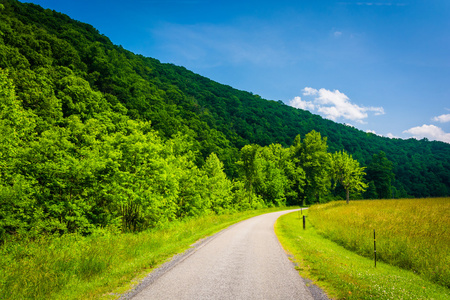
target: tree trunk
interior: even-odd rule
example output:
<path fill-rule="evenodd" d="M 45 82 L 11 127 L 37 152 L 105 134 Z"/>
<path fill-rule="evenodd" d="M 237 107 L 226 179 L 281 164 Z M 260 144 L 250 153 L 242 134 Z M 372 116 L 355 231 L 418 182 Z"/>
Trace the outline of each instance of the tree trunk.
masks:
<path fill-rule="evenodd" d="M 349 204 L 349 189 L 346 189 L 346 203 Z"/>

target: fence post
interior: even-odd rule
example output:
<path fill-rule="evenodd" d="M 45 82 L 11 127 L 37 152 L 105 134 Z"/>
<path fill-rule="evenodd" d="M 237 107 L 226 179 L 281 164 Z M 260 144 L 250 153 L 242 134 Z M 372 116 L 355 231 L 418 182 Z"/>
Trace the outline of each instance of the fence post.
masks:
<path fill-rule="evenodd" d="M 307 216 L 303 215 L 303 229 L 307 228 L 306 227 L 306 217 Z"/>
<path fill-rule="evenodd" d="M 375 228 L 374 230 L 374 265 L 376 269 L 376 241 Z"/>

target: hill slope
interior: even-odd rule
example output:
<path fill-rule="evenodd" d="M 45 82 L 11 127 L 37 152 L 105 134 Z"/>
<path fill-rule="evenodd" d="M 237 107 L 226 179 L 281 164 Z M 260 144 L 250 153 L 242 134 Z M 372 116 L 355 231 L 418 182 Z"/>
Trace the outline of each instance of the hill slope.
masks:
<path fill-rule="evenodd" d="M 450 144 L 438 142 L 392 139 L 384 138 L 324 119 L 308 112 L 290 107 L 280 102 L 263 100 L 258 96 L 217 83 L 180 67 L 169 64 L 162 64 L 158 60 L 137 55 L 111 43 L 109 39 L 91 26 L 71 19 L 65 15 L 30 4 L 25 4 L 12 0 L 1 0 L 3 7 L 0 16 L 0 68 L 7 70 L 14 84 L 17 97 L 23 101 L 23 107 L 33 111 L 39 118 L 37 129 L 38 134 L 53 126 L 60 124 L 69 116 L 75 114 L 85 119 L 107 107 L 134 120 L 151 121 L 152 126 L 165 140 L 183 131 L 189 135 L 199 152 L 195 157 L 196 164 L 201 167 L 210 153 L 215 152 L 224 163 L 227 174 L 235 178 L 237 172 L 234 163 L 238 158 L 238 150 L 244 145 L 254 143 L 261 145 L 276 143 L 289 146 L 297 134 L 303 135 L 314 129 L 328 138 L 329 151 L 345 149 L 364 165 L 369 164 L 373 155 L 383 151 L 393 163 L 395 176 L 394 185 L 399 195 L 410 195 L 416 197 L 441 196 L 450 195 Z M 104 101 L 100 106 L 93 108 L 93 102 Z M 65 82 L 70 74 L 71 85 Z"/>

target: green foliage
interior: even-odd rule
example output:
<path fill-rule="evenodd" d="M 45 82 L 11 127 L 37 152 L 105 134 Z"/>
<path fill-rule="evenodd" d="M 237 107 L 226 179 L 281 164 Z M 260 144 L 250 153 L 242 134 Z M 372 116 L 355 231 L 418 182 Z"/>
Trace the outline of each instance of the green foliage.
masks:
<path fill-rule="evenodd" d="M 417 197 L 450 195 L 450 147 L 446 143 L 384 138 L 324 119 L 305 111 L 292 108 L 279 101 L 267 101 L 256 95 L 236 90 L 193 73 L 182 67 L 161 63 L 155 59 L 135 55 L 119 46 L 114 45 L 91 26 L 72 20 L 67 16 L 32 5 L 10 0 L 2 0 L 5 8 L 1 13 L 0 68 L 9 68 L 20 99 L 45 121 L 40 127 L 59 119 L 57 105 L 65 105 L 86 114 L 95 109 L 89 102 L 81 103 L 65 92 L 63 87 L 55 84 L 66 76 L 74 75 L 89 83 L 93 91 L 100 91 L 110 104 L 122 103 L 131 119 L 150 120 L 161 137 L 168 138 L 180 131 L 193 137 L 199 151 L 195 161 L 200 167 L 211 152 L 215 152 L 224 164 L 225 173 L 232 178 L 238 177 L 236 164 L 239 149 L 248 144 L 257 144 L 261 146 L 280 144 L 284 147 L 289 146 L 297 135 L 304 136 L 313 129 L 327 139 L 329 150 L 333 152 L 345 150 L 364 166 L 368 166 L 373 155 L 383 151 L 393 164 L 392 171 L 397 175 L 391 184 L 395 197 L 409 195 Z M 76 80 L 78 89 L 82 88 L 81 80 Z M 95 93 L 89 93 L 88 98 L 95 99 Z"/>
<path fill-rule="evenodd" d="M 367 180 L 374 183 L 377 197 L 381 199 L 388 199 L 392 197 L 391 184 L 394 178 L 394 174 L 392 170 L 393 164 L 386 157 L 386 155 L 383 151 L 378 154 L 374 154 L 371 162 L 367 168 Z"/>
<path fill-rule="evenodd" d="M 350 155 L 344 151 L 336 152 L 331 155 L 331 175 L 334 182 L 334 188 L 339 183 L 346 191 L 346 198 L 347 204 L 349 201 L 349 194 L 354 191 L 359 192 L 364 192 L 368 186 L 363 181 L 363 175 L 365 175 L 364 168 L 359 166 L 359 162 L 353 159 L 351 155 Z"/>
<path fill-rule="evenodd" d="M 205 196 L 209 201 L 209 206 L 215 213 L 219 214 L 223 212 L 232 208 L 232 184 L 224 172 L 223 167 L 223 163 L 219 159 L 215 153 L 211 153 L 211 154 L 207 159 L 203 167 L 202 168 L 206 176 L 205 184 L 206 188 Z"/>
<path fill-rule="evenodd" d="M 286 190 L 290 185 L 284 166 L 287 159 L 287 149 L 282 148 L 281 144 L 272 144 L 267 147 L 262 148 L 260 151 L 262 177 L 257 181 L 256 191 L 266 203 L 267 205 L 284 206 L 286 203 Z"/>
<path fill-rule="evenodd" d="M 240 167 L 241 179 L 245 185 L 249 199 L 249 203 L 252 204 L 252 199 L 256 197 L 259 201 L 263 201 L 265 205 L 272 206 L 281 206 L 285 205 L 292 183 L 288 177 L 289 171 L 288 167 L 290 164 L 289 149 L 285 149 L 279 144 L 273 144 L 266 147 L 261 147 L 257 145 L 250 145 L 244 146 L 241 150 L 241 160 L 236 163 Z"/>
<path fill-rule="evenodd" d="M 35 126 L 35 115 L 27 110 L 23 109 L 20 102 L 16 97 L 13 84 L 9 78 L 7 73 L 0 69 L 0 179 L 0 241 L 7 235 L 17 230 L 23 232 L 29 230 L 29 221 L 32 215 L 36 213 L 33 208 L 35 201 L 32 196 L 33 191 L 26 177 L 21 174 L 17 171 L 21 163 L 20 158 L 27 149 L 29 141 L 35 136 L 34 130 Z"/>
<path fill-rule="evenodd" d="M 236 163 L 240 168 L 243 179 L 245 183 L 245 187 L 248 192 L 249 198 L 249 203 L 252 203 L 251 199 L 254 192 L 255 186 L 257 182 L 262 180 L 262 171 L 261 160 L 259 156 L 259 152 L 260 146 L 256 145 L 245 145 L 241 150 L 241 160 Z"/>
<path fill-rule="evenodd" d="M 450 147 L 444 143 L 409 140 L 392 140 L 365 133 L 321 118 L 301 110 L 217 83 L 179 67 L 134 54 L 114 44 L 91 26 L 71 19 L 67 16 L 32 4 L 24 4 L 14 0 L 0 0 L 2 7 L 0 11 L 0 242 L 13 236 L 79 232 L 86 235 L 109 225 L 124 231 L 140 231 L 180 219 L 276 205 L 323 202 L 338 194 L 330 194 L 330 159 L 327 151 L 346 150 L 367 169 L 368 197 L 405 196 L 434 196 L 450 194 Z M 388 171 L 386 176 L 378 176 L 380 168 Z M 372 154 L 385 151 L 384 159 Z"/>
<path fill-rule="evenodd" d="M 376 189 L 374 181 L 370 181 L 368 184 L 368 186 L 366 192 L 364 193 L 365 199 L 378 199 L 378 195 Z"/>
<path fill-rule="evenodd" d="M 117 298 L 131 288 L 136 279 L 141 279 L 172 256 L 188 249 L 198 240 L 206 237 L 236 222 L 258 215 L 278 210 L 277 208 L 218 215 L 211 215 L 188 219 L 167 224 L 161 228 L 156 228 L 138 233 L 118 233 L 115 227 L 96 229 L 89 237 L 76 234 L 41 236 L 37 239 L 13 240 L 9 241 L 0 247 L 0 299 L 106 299 Z"/>
<path fill-rule="evenodd" d="M 300 141 L 300 135 L 296 138 L 292 152 L 294 159 L 297 163 L 297 167 L 301 167 L 304 171 L 305 175 L 305 184 L 301 196 L 303 200 L 303 205 L 322 201 L 321 197 L 325 196 L 329 191 L 331 184 L 329 173 L 331 165 L 330 157 L 327 151 L 327 137 L 322 138 L 320 133 L 313 130 L 304 137 L 303 141 Z"/>
<path fill-rule="evenodd" d="M 223 166 L 216 155 L 211 155 L 201 171 L 195 164 L 197 151 L 192 138 L 178 134 L 170 139 L 164 140 L 152 129 L 149 122 L 131 120 L 127 117 L 115 112 L 100 93 L 93 91 L 85 81 L 72 75 L 64 76 L 58 84 L 64 87 L 58 95 L 67 100 L 59 109 L 68 115 L 62 115 L 58 126 L 45 125 L 36 136 L 36 122 L 44 120 L 23 108 L 21 102 L 16 99 L 14 87 L 6 72 L 0 70 L 1 87 L 0 104 L 0 125 L 2 130 L 1 157 L 0 228 L 1 240 L 6 239 L 9 234 L 18 234 L 65 233 L 73 232 L 90 233 L 97 227 L 118 226 L 124 231 L 138 231 L 181 218 L 240 209 L 239 202 L 235 207 L 231 204 L 232 186 L 223 171 Z"/>

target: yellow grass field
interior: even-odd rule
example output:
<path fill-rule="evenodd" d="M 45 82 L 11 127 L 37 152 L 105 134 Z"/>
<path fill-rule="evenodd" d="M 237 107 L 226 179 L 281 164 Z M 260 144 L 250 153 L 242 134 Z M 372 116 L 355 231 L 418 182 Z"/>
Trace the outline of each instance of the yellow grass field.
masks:
<path fill-rule="evenodd" d="M 432 198 L 426 199 L 373 200 L 351 201 L 348 205 L 343 201 L 330 202 L 326 204 L 312 206 L 309 210 L 309 220 L 321 235 L 363 256 L 373 257 L 374 249 L 373 231 L 376 230 L 377 258 L 387 263 L 417 272 L 422 277 L 446 287 L 450 288 L 450 198 Z"/>

